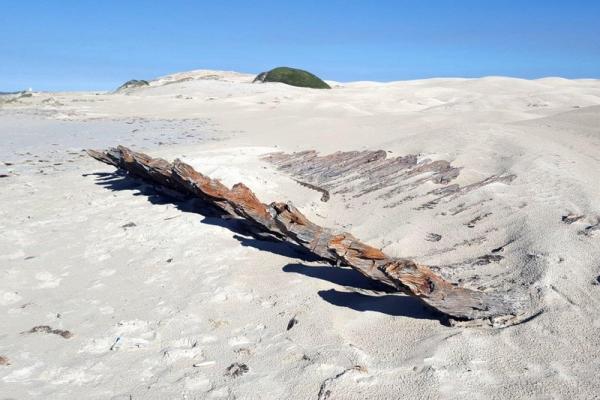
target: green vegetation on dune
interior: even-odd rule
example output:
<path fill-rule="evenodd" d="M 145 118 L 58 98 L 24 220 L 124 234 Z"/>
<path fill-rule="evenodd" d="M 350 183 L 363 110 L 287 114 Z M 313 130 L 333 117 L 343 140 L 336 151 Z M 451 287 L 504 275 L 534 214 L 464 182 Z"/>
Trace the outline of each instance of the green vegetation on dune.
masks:
<path fill-rule="evenodd" d="M 294 86 L 321 89 L 330 89 L 330 86 L 312 73 L 298 69 L 286 67 L 278 67 L 266 72 L 260 73 L 254 80 L 254 82 L 279 82 Z"/>

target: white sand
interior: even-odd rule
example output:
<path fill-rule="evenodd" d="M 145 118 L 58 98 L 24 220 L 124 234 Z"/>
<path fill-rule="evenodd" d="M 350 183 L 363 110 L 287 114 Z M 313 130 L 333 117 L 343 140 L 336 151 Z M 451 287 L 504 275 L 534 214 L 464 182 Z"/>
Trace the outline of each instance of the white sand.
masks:
<path fill-rule="evenodd" d="M 318 399 L 381 399 L 405 398 L 450 399 L 592 399 L 600 393 L 600 286 L 600 230 L 584 230 L 600 221 L 600 81 L 551 78 L 532 81 L 495 77 L 471 80 L 443 79 L 387 83 L 334 83 L 331 91 L 301 89 L 279 84 L 251 84 L 252 75 L 197 70 L 153 81 L 150 87 L 125 93 L 40 93 L 8 103 L 0 97 L 0 162 L 0 174 L 10 175 L 0 179 L 0 312 L 0 354 L 10 365 L 0 365 L 0 399 L 50 398 L 130 399 Z M 232 231 L 230 224 L 178 207 L 80 153 L 84 147 L 104 148 L 120 143 L 170 159 L 180 157 L 230 185 L 243 180 L 265 201 L 291 200 L 317 222 L 346 230 L 393 255 L 414 257 L 422 263 L 445 266 L 444 273 L 456 279 L 477 274 L 490 287 L 527 297 L 530 310 L 544 313 L 524 324 L 504 329 L 446 327 L 415 300 L 402 296 L 375 296 L 357 273 L 306 261 L 284 244 L 261 243 Z M 409 202 L 387 209 L 383 200 L 335 196 L 327 203 L 319 202 L 320 194 L 301 186 L 259 158 L 264 152 L 307 150 L 329 153 L 340 150 L 383 149 L 394 155 L 419 154 L 420 158 L 443 159 L 462 169 L 456 183 L 467 185 L 495 174 L 517 175 L 511 184 L 493 184 L 426 211 Z M 472 267 L 470 261 L 508 243 L 501 262 Z M 51 333 L 23 333 L 40 324 L 74 333 L 70 339 Z M 239 377 L 226 376 L 226 368 L 237 361 L 250 369 Z M 560 221 L 568 213 L 585 216 L 570 225 Z M 472 228 L 465 225 L 475 217 L 490 213 Z M 432 232 L 443 236 L 437 243 L 424 240 Z M 287 332 L 288 323 L 294 316 L 298 323 Z"/>

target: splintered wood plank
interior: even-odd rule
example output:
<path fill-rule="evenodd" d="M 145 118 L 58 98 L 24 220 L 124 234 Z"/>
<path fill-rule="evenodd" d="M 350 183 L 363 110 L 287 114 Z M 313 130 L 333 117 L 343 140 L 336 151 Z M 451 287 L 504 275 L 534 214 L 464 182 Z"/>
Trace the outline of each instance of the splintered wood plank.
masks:
<path fill-rule="evenodd" d="M 390 257 L 378 249 L 362 242 L 348 232 L 338 232 L 315 224 L 290 203 L 274 202 L 268 205 L 262 203 L 248 187 L 240 182 L 229 189 L 219 181 L 202 174 L 189 165 L 177 159 L 173 163 L 119 146 L 105 151 L 88 150 L 88 154 L 99 161 L 117 167 L 136 177 L 184 195 L 199 198 L 217 208 L 230 217 L 244 219 L 259 232 L 266 233 L 277 239 L 289 241 L 299 245 L 331 264 L 349 266 L 372 280 L 385 284 L 392 290 L 416 297 L 432 308 L 457 320 L 474 320 L 505 321 L 517 316 L 519 309 L 513 302 L 499 294 L 474 290 L 453 284 L 434 272 L 428 267 L 410 259 Z M 375 152 L 364 154 L 356 152 L 339 160 L 344 171 L 348 172 L 358 163 L 370 162 L 377 163 L 385 159 L 385 153 Z M 316 154 L 305 152 L 295 157 L 314 159 Z M 448 166 L 444 164 L 439 171 L 448 172 Z M 341 153 L 332 157 L 336 160 Z"/>

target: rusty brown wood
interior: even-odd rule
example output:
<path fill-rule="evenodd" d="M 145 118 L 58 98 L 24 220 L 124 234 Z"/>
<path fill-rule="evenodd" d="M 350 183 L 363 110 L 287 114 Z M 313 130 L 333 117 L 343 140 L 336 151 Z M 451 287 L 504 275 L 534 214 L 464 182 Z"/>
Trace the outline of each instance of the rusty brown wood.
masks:
<path fill-rule="evenodd" d="M 269 205 L 263 204 L 249 188 L 240 182 L 230 189 L 217 180 L 202 174 L 189 165 L 177 159 L 173 163 L 119 146 L 105 151 L 87 150 L 90 156 L 104 163 L 112 165 L 132 175 L 182 194 L 197 197 L 217 207 L 229 216 L 246 220 L 258 229 L 269 233 L 274 237 L 298 244 L 324 260 L 333 264 L 349 266 L 369 278 L 386 285 L 391 289 L 419 298 L 427 305 L 457 320 L 508 318 L 516 314 L 515 306 L 509 300 L 498 294 L 465 288 L 449 282 L 426 266 L 409 259 L 389 257 L 380 250 L 361 242 L 349 233 L 335 231 L 320 226 L 312 222 L 290 203 L 273 202 Z"/>

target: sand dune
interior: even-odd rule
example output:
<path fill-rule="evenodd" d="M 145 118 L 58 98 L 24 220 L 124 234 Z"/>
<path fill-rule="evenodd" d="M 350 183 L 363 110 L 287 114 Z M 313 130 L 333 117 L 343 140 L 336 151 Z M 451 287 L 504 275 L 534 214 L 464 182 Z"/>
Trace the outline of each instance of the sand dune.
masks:
<path fill-rule="evenodd" d="M 480 399 L 531 398 L 595 398 L 600 389 L 600 302 L 600 81 L 551 78 L 528 80 L 499 77 L 476 79 L 444 78 L 402 82 L 329 82 L 333 90 L 319 91 L 274 84 L 251 84 L 252 74 L 200 70 L 153 79 L 148 87 L 117 93 L 33 93 L 32 97 L 0 98 L 0 166 L 1 186 L 0 229 L 0 308 L 4 316 L 0 337 L 0 392 L 3 398 L 146 398 L 328 399 L 402 398 Z M 507 329 L 449 327 L 412 297 L 377 293 L 358 273 L 312 261 L 285 244 L 262 242 L 248 236 L 233 222 L 198 214 L 192 204 L 172 202 L 151 188 L 99 164 L 82 153 L 83 148 L 106 148 L 120 143 L 170 160 L 178 157 L 229 185 L 243 181 L 264 201 L 290 200 L 318 224 L 343 229 L 394 256 L 412 257 L 464 286 L 502 292 L 526 305 L 538 317 Z M 389 174 L 366 168 L 359 176 L 347 170 L 338 181 L 302 170 L 300 163 L 282 166 L 265 155 L 315 149 L 320 157 L 338 151 L 385 150 L 388 159 L 413 156 L 417 166 L 450 164 L 452 177 L 436 180 L 428 169 L 408 175 L 392 169 Z M 324 203 L 320 193 L 295 181 L 308 181 L 326 187 L 332 198 Z"/>

